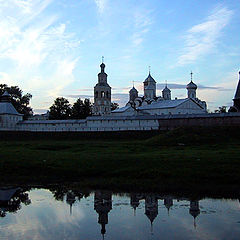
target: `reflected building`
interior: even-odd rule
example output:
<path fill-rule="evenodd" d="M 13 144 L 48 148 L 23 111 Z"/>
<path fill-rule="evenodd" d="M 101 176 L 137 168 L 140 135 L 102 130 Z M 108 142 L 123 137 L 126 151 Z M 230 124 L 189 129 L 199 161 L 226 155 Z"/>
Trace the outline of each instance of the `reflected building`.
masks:
<path fill-rule="evenodd" d="M 195 200 L 193 201 L 192 199 L 190 202 L 190 206 L 189 213 L 193 216 L 194 220 L 194 226 L 196 229 L 196 217 L 200 214 L 199 201 Z"/>
<path fill-rule="evenodd" d="M 67 191 L 66 198 L 67 205 L 68 203 L 70 206 L 70 215 L 72 215 L 72 206 L 75 202 L 76 201 L 76 197 L 74 193 L 73 191 L 72 193 L 71 189 L 68 193 Z"/>
<path fill-rule="evenodd" d="M 173 198 L 169 196 L 168 196 L 164 198 L 164 204 L 167 209 L 168 213 L 169 216 L 169 211 L 170 209 L 173 205 Z"/>
<path fill-rule="evenodd" d="M 106 233 L 106 229 L 105 227 L 107 223 L 108 225 L 108 213 L 111 211 L 112 207 L 112 194 L 111 192 L 103 191 L 96 191 L 94 195 L 94 209 L 98 214 L 98 223 L 101 224 L 101 233 L 104 239 L 104 234 Z"/>
<path fill-rule="evenodd" d="M 158 214 L 158 200 L 156 196 L 157 195 L 151 194 L 147 195 L 146 194 L 145 201 L 145 215 L 147 216 L 151 223 L 151 233 L 152 231 L 152 226 L 154 221 Z"/>
<path fill-rule="evenodd" d="M 139 201 L 141 200 L 141 197 L 139 197 L 139 194 L 133 193 L 130 195 L 130 204 L 131 206 L 134 210 L 134 217 L 136 214 L 136 210 L 140 203 Z"/>

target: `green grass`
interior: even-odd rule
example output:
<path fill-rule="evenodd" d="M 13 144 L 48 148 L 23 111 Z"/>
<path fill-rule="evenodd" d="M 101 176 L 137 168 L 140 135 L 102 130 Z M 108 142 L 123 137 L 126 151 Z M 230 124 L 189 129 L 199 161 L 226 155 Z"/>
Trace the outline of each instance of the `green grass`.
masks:
<path fill-rule="evenodd" d="M 179 129 L 145 140 L 90 140 L 58 141 L 54 140 L 24 141 L 0 141 L 0 178 L 1 182 L 29 182 L 38 183 L 71 181 L 84 182 L 94 187 L 119 187 L 132 188 L 136 187 L 144 189 L 157 189 L 167 185 L 170 188 L 181 186 L 191 187 L 194 186 L 240 185 L 240 140 L 238 131 L 224 128 L 220 129 L 205 129 Z"/>

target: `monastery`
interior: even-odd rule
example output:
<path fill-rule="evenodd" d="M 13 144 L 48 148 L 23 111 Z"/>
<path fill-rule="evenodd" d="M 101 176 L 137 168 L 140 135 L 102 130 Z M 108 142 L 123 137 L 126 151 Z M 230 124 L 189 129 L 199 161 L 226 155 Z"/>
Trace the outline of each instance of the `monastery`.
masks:
<path fill-rule="evenodd" d="M 6 91 L 0 98 L 0 131 L 14 131 L 37 132 L 77 132 L 100 131 L 127 131 L 160 130 L 170 129 L 182 126 L 227 126 L 240 125 L 240 79 L 239 81 L 235 96 L 233 100 L 234 104 L 230 109 L 230 113 L 220 114 L 211 114 L 207 113 L 207 103 L 197 98 L 197 86 L 192 80 L 192 72 L 190 83 L 186 85 L 187 93 L 187 97 L 182 99 L 171 99 L 171 91 L 166 84 L 165 88 L 162 91 L 162 96 L 156 96 L 156 82 L 153 78 L 150 73 L 143 83 L 144 91 L 144 95 L 139 97 L 137 89 L 134 86 L 129 92 L 129 100 L 125 106 L 111 112 L 111 88 L 107 81 L 107 75 L 105 72 L 105 63 L 100 64 L 101 71 L 98 75 L 98 82 L 94 88 L 94 99 L 93 116 L 87 118 L 82 120 L 50 120 L 38 118 L 38 120 L 35 119 L 23 120 L 23 115 L 17 112 L 11 102 L 11 97 Z"/>

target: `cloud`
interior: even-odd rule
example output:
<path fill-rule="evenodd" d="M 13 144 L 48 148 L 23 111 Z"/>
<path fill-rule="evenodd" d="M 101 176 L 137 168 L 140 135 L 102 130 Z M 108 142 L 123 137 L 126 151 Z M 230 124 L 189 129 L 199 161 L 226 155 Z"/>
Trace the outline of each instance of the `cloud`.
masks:
<path fill-rule="evenodd" d="M 76 37 L 75 33 L 69 32 L 67 23 L 61 22 L 60 17 L 54 12 L 46 11 L 53 0 L 12 0 L 6 1 L 0 0 L 0 64 L 1 68 L 0 73 L 0 78 L 2 82 L 11 85 L 17 85 L 35 94 L 31 106 L 39 108 L 46 108 L 43 99 L 51 102 L 61 91 L 64 88 L 75 80 L 73 73 L 80 55 L 77 52 L 82 40 Z"/>
<path fill-rule="evenodd" d="M 218 86 L 207 86 L 199 84 L 198 87 L 198 89 L 211 89 L 221 91 L 232 91 L 232 89 L 228 88 L 226 88 Z M 186 84 L 178 84 L 174 83 L 171 83 L 167 84 L 168 88 L 171 89 L 186 89 Z M 165 83 L 158 83 L 157 85 L 157 89 L 159 90 L 163 89 L 166 85 Z"/>
<path fill-rule="evenodd" d="M 150 16 L 152 12 L 151 10 L 147 10 L 144 8 L 142 9 L 137 9 L 134 14 L 134 31 L 131 37 L 132 43 L 134 46 L 135 47 L 139 46 L 144 40 L 145 35 L 149 32 L 150 26 L 151 25 L 153 24 L 153 20 Z"/>
<path fill-rule="evenodd" d="M 106 7 L 107 3 L 108 0 L 94 0 L 97 7 L 99 13 L 102 14 L 104 11 Z"/>
<path fill-rule="evenodd" d="M 178 65 L 183 65 L 195 62 L 198 58 L 208 53 L 215 47 L 216 47 L 218 38 L 221 36 L 222 30 L 226 27 L 230 20 L 234 12 L 225 7 L 216 7 L 212 12 L 205 21 L 190 28 L 185 36 L 185 46 L 182 54 L 178 58 Z"/>
<path fill-rule="evenodd" d="M 93 98 L 93 95 L 86 95 L 72 94 L 68 94 L 70 95 L 66 95 L 63 97 L 70 98 L 75 98 L 73 99 L 82 98 L 80 99 L 87 98 Z"/>

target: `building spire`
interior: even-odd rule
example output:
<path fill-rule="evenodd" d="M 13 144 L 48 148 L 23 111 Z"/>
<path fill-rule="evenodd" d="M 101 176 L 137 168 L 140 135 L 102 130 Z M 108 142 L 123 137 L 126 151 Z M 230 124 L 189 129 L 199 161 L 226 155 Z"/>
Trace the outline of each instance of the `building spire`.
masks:
<path fill-rule="evenodd" d="M 105 66 L 104 61 L 104 56 L 102 56 L 102 62 L 100 66 L 101 70 L 101 73 L 104 73 Z"/>
<path fill-rule="evenodd" d="M 191 83 L 192 81 L 193 77 L 192 79 L 193 74 L 191 70 L 190 76 L 191 74 Z"/>
<path fill-rule="evenodd" d="M 149 76 L 151 72 L 151 66 L 149 66 Z"/>

